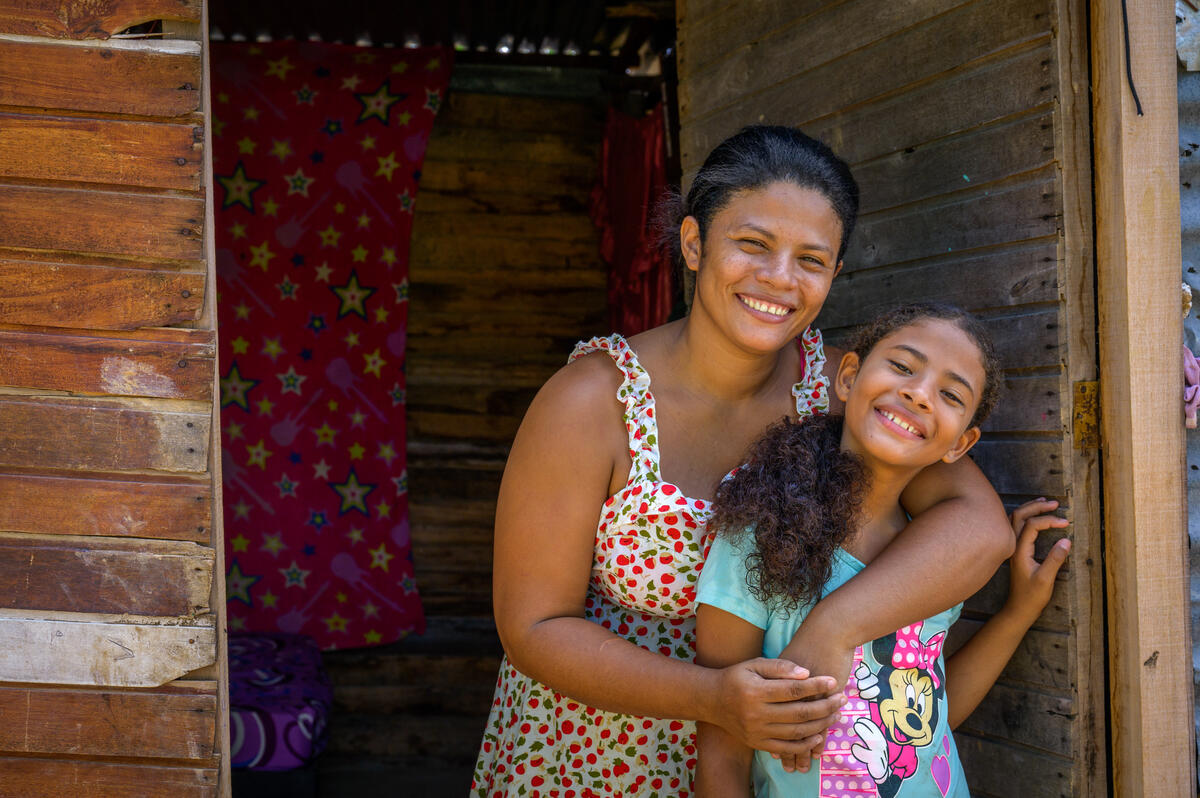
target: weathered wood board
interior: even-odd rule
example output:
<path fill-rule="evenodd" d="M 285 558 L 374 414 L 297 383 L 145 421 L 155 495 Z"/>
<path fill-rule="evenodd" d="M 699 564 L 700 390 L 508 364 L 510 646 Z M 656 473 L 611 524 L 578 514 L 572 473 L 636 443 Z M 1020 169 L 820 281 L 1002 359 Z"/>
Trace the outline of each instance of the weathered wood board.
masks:
<path fill-rule="evenodd" d="M 218 770 L 214 768 L 153 766 L 72 759 L 58 759 L 19 757 L 0 757 L 0 794 L 33 798 L 62 798 L 65 794 L 77 798 L 131 798 L 215 798 L 218 794 Z"/>
<path fill-rule="evenodd" d="M 133 477 L 124 480 L 62 475 L 0 472 L 0 531 L 48 534 L 116 536 L 212 542 L 211 519 L 212 491 L 208 479 L 168 480 Z"/>
<path fill-rule="evenodd" d="M 0 258 L 0 322 L 69 328 L 126 330 L 196 321 L 200 313 L 204 291 L 204 272 L 164 267 L 138 268 L 84 259 L 64 262 L 48 262 Z"/>
<path fill-rule="evenodd" d="M 0 33 L 72 39 L 105 39 L 135 25 L 155 20 L 167 20 L 200 23 L 202 0 L 121 0 L 98 3 L 90 2 L 35 3 L 28 0 L 0 0 Z"/>
<path fill-rule="evenodd" d="M 216 629 L 210 625 L 176 625 L 114 621 L 98 615 L 96 620 L 75 620 L 81 616 L 52 617 L 44 613 L 23 613 L 17 610 L 2 610 L 0 614 L 0 682 L 129 687 L 157 687 L 216 662 Z"/>

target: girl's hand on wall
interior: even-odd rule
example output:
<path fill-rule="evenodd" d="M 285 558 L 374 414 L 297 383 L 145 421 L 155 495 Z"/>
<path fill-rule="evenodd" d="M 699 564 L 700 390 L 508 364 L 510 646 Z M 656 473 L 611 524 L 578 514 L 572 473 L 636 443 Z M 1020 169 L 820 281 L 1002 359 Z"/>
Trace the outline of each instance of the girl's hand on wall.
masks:
<path fill-rule="evenodd" d="M 1024 504 L 1012 512 L 1010 520 L 1017 537 L 1016 549 L 1010 561 L 1010 589 L 1005 611 L 1014 615 L 1027 625 L 1032 625 L 1050 600 L 1054 587 L 1055 579 L 1070 550 L 1070 541 L 1065 538 L 1058 541 L 1047 555 L 1044 561 L 1039 563 L 1034 557 L 1035 545 L 1039 533 L 1047 529 L 1060 529 L 1068 526 L 1068 521 L 1058 516 L 1046 514 L 1058 507 L 1058 501 L 1039 499 Z"/>

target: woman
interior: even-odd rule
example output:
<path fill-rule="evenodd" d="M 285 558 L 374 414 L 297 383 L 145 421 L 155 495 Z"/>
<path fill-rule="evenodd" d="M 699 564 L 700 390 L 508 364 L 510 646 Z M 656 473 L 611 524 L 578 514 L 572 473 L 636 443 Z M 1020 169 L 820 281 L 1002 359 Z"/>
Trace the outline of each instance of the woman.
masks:
<path fill-rule="evenodd" d="M 474 795 L 688 795 L 694 763 L 694 721 L 711 722 L 752 748 L 804 758 L 836 716 L 855 646 L 946 609 L 976 591 L 1011 552 L 1014 540 L 1002 506 L 981 473 L 967 461 L 932 467 L 916 478 L 902 500 L 914 520 L 896 542 L 860 574 L 815 607 L 780 660 L 755 660 L 719 670 L 694 665 L 694 586 L 707 545 L 708 498 L 768 425 L 782 417 L 832 409 L 821 333 L 810 329 L 838 271 L 857 213 L 857 189 L 847 167 L 827 147 L 791 128 L 749 127 L 717 147 L 702 166 L 682 206 L 680 255 L 697 280 L 690 316 L 631 338 L 596 339 L 578 347 L 572 362 L 548 381 L 527 411 L 506 466 L 497 507 L 494 600 L 498 629 L 506 654 L 473 782 Z M 874 615 L 853 611 L 864 600 L 882 607 Z"/>

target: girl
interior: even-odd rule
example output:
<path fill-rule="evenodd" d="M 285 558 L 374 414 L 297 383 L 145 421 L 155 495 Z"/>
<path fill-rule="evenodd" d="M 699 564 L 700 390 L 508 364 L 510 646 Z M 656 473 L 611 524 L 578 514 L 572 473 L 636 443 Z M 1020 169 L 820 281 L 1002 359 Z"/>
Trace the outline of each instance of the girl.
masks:
<path fill-rule="evenodd" d="M 712 496 L 718 484 L 772 421 L 831 409 L 822 336 L 811 327 L 840 266 L 857 214 L 857 189 L 847 166 L 822 144 L 789 127 L 751 127 L 723 142 L 707 157 L 678 212 L 681 259 L 697 278 L 690 315 L 626 340 L 618 335 L 590 340 L 538 393 L 521 424 L 505 469 L 496 511 L 493 595 L 497 628 L 506 652 L 475 770 L 472 795 L 480 797 L 688 796 L 695 761 L 694 720 L 719 725 L 746 745 L 783 754 L 805 754 L 829 725 L 843 698 L 835 688 L 849 677 L 855 645 L 954 604 L 981 587 L 1012 549 L 1012 537 L 996 494 L 972 463 L 937 464 L 914 479 L 903 500 L 914 521 L 862 575 L 813 609 L 787 660 L 750 657 L 717 669 L 694 664 L 695 585 L 709 538 L 705 530 Z M 922 580 L 890 611 L 854 617 L 853 608 L 866 601 L 885 601 L 901 578 Z"/>
<path fill-rule="evenodd" d="M 709 553 L 698 591 L 697 662 L 715 667 L 756 655 L 778 656 L 817 599 L 836 589 L 873 560 L 908 522 L 899 497 L 917 473 L 938 461 L 954 463 L 980 439 L 980 425 L 995 403 L 999 372 L 993 348 L 978 320 L 955 307 L 929 304 L 904 306 L 887 314 L 862 331 L 841 362 L 833 387 L 845 403 L 845 417 L 821 416 L 776 425 L 753 447 L 748 464 L 718 488 L 711 524 L 721 532 Z M 751 773 L 756 796 L 969 796 L 950 731 L 976 707 L 1050 597 L 1055 575 L 1070 546 L 1061 540 L 1040 567 L 1031 555 L 1038 530 L 1066 524 L 1065 520 L 1035 514 L 1056 506 L 1041 499 L 1016 510 L 1012 521 L 1020 536 L 1007 606 L 943 667 L 942 644 L 962 605 L 900 629 L 857 650 L 841 720 L 829 730 L 817 769 L 788 773 L 771 756 L 755 752 L 719 728 L 700 723 L 698 796 L 749 796 Z M 862 606 L 860 612 L 873 613 L 917 587 L 913 582 L 897 584 L 897 594 Z"/>

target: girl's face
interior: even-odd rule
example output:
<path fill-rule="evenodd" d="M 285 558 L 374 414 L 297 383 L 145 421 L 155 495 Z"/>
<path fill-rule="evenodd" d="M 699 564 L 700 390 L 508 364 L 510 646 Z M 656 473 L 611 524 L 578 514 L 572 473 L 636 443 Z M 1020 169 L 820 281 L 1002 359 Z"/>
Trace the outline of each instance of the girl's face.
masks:
<path fill-rule="evenodd" d="M 861 362 L 856 354 L 847 352 L 841 364 L 834 389 L 846 403 L 843 445 L 868 459 L 894 466 L 922 468 L 940 460 L 952 462 L 965 454 L 980 436 L 980 429 L 969 425 L 984 389 L 985 373 L 980 350 L 972 338 L 952 321 L 924 318 L 898 329 L 881 339 Z"/>
<path fill-rule="evenodd" d="M 695 219 L 688 216 L 681 228 L 681 244 L 688 268 L 698 273 L 693 312 L 709 316 L 737 346 L 756 353 L 778 352 L 806 329 L 816 317 L 842 264 L 837 259 L 843 225 L 825 196 L 821 192 L 778 181 L 761 188 L 739 193 L 714 217 L 703 242 Z"/>

